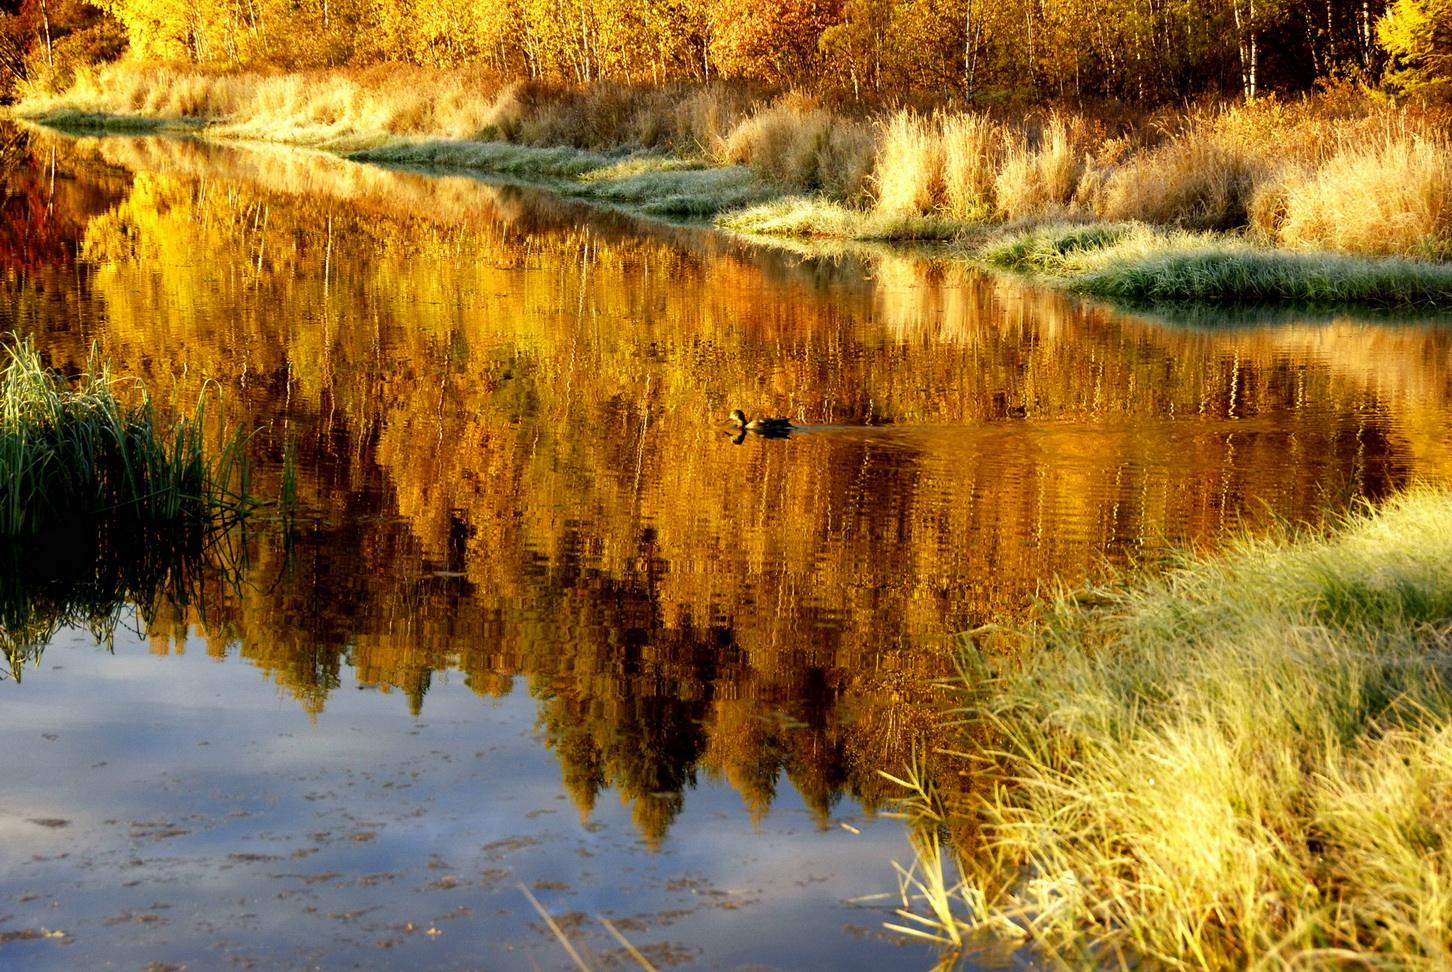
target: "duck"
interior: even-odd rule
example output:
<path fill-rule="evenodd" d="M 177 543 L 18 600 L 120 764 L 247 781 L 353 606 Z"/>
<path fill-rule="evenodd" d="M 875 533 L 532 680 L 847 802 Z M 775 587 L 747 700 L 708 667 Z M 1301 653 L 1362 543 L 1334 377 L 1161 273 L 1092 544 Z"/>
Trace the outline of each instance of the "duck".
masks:
<path fill-rule="evenodd" d="M 741 431 L 751 431 L 766 435 L 784 435 L 792 431 L 794 427 L 788 419 L 781 417 L 766 417 L 748 420 L 744 412 L 740 409 L 735 409 L 730 413 L 729 420 Z"/>

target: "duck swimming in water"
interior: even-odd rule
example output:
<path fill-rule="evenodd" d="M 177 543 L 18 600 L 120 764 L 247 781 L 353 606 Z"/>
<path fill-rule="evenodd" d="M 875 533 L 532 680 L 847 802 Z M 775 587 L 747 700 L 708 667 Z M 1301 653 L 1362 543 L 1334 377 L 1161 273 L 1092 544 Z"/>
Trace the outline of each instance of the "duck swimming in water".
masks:
<path fill-rule="evenodd" d="M 750 431 L 765 435 L 787 435 L 794 427 L 788 419 L 779 417 L 766 417 L 749 420 L 741 409 L 735 409 L 730 414 L 729 419 L 741 432 Z"/>

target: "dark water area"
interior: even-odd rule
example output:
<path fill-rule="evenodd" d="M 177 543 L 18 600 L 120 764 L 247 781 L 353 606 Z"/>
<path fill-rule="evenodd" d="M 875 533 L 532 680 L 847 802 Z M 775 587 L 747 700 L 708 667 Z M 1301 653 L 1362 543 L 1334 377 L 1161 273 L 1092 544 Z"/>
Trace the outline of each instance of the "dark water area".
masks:
<path fill-rule="evenodd" d="M 265 510 L 247 532 L 235 572 L 198 581 L 190 596 L 67 614 L 53 585 L 5 616 L 0 729 L 12 743 L 0 811 L 0 967 L 567 969 L 570 961 L 519 889 L 524 884 L 601 964 L 630 963 L 598 918 L 608 918 L 661 968 L 931 968 L 937 953 L 888 934 L 895 861 L 912 856 L 880 770 L 899 771 L 920 747 L 953 744 L 943 687 L 959 631 L 1022 618 L 1035 595 L 1283 519 L 1311 522 L 1452 470 L 1452 330 L 1446 323 L 1329 312 L 1121 313 L 925 254 L 793 252 L 584 208 L 520 187 L 364 166 L 301 151 L 163 139 L 69 139 L 10 130 L 0 140 L 0 331 L 32 338 L 56 368 L 79 371 L 93 347 L 164 401 L 211 393 L 251 437 L 255 493 L 281 494 L 286 455 L 296 456 L 296 516 L 290 526 Z M 734 407 L 821 427 L 778 439 L 728 436 L 723 418 Z M 28 591 L 23 564 L 0 584 Z"/>

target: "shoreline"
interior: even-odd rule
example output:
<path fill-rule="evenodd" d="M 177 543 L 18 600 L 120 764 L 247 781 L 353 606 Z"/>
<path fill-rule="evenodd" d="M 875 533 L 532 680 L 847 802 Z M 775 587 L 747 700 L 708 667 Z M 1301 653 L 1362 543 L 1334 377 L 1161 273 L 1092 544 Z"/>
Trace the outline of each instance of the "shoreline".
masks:
<path fill-rule="evenodd" d="M 820 194 L 797 194 L 741 164 L 724 165 L 654 150 L 591 151 L 566 145 L 527 145 L 508 141 L 357 133 L 328 137 L 300 128 L 267 131 L 218 119 L 89 111 L 21 104 L 7 109 L 13 119 L 73 135 L 183 135 L 222 143 L 254 141 L 317 150 L 365 164 L 500 176 L 531 184 L 566 197 L 651 218 L 708 222 L 714 229 L 746 238 L 877 244 L 942 243 L 955 258 L 1085 296 L 1138 307 L 1162 304 L 1356 306 L 1435 311 L 1452 310 L 1452 262 L 1396 256 L 1369 256 L 1265 246 L 1238 232 L 1192 231 L 1135 221 L 1115 222 L 1047 217 L 1006 222 L 961 219 L 945 214 L 897 214 L 847 205 Z"/>

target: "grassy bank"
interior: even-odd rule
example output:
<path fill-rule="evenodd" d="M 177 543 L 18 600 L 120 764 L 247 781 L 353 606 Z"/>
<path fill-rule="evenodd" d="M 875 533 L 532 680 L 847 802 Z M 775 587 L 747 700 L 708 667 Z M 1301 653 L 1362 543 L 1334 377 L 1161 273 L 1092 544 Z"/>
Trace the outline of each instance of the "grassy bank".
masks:
<path fill-rule="evenodd" d="M 1245 540 L 1216 557 L 1192 560 L 1155 581 L 1060 598 L 1049 605 L 1008 672 L 992 675 L 976 650 L 968 684 L 970 721 L 989 743 L 977 772 L 989 781 L 976 805 L 982 840 L 962 861 L 964 884 L 937 888 L 921 926 L 955 941 L 982 929 L 1023 936 L 1072 960 L 1115 955 L 1175 967 L 1201 968 L 1339 965 L 1445 968 L 1452 959 L 1452 561 L 1452 494 L 1421 489 L 1314 536 Z M 917 890 L 930 890 L 943 871 L 932 865 L 917 875 L 931 875 Z"/>
<path fill-rule="evenodd" d="M 31 96 L 16 108 L 21 115 L 63 126 L 139 129 L 177 124 L 210 136 L 303 144 L 386 164 L 466 168 L 540 182 L 567 195 L 663 216 L 715 216 L 720 227 L 744 233 L 864 240 L 988 238 L 996 228 L 1135 223 L 1163 232 L 1134 233 L 1055 262 L 1032 252 L 1010 259 L 1002 246 L 988 254 L 993 263 L 1062 278 L 1084 292 L 1133 300 L 1299 300 L 1448 305 L 1440 263 L 1452 256 L 1452 116 L 1446 108 L 1392 105 L 1346 87 L 1314 98 L 1151 113 L 1129 124 L 1060 113 L 1037 113 L 1009 121 L 978 112 L 839 111 L 814 98 L 722 84 L 654 87 L 599 84 L 573 88 L 497 83 L 466 74 L 405 69 L 277 74 L 223 73 L 121 63 L 86 72 L 63 94 Z"/>
<path fill-rule="evenodd" d="M 350 153 L 349 157 L 358 161 L 409 167 L 471 169 L 543 184 L 563 195 L 662 217 L 705 217 L 758 204 L 780 194 L 743 166 L 709 167 L 700 162 L 642 153 L 614 157 L 568 147 L 539 148 L 500 142 L 407 141 Z"/>

